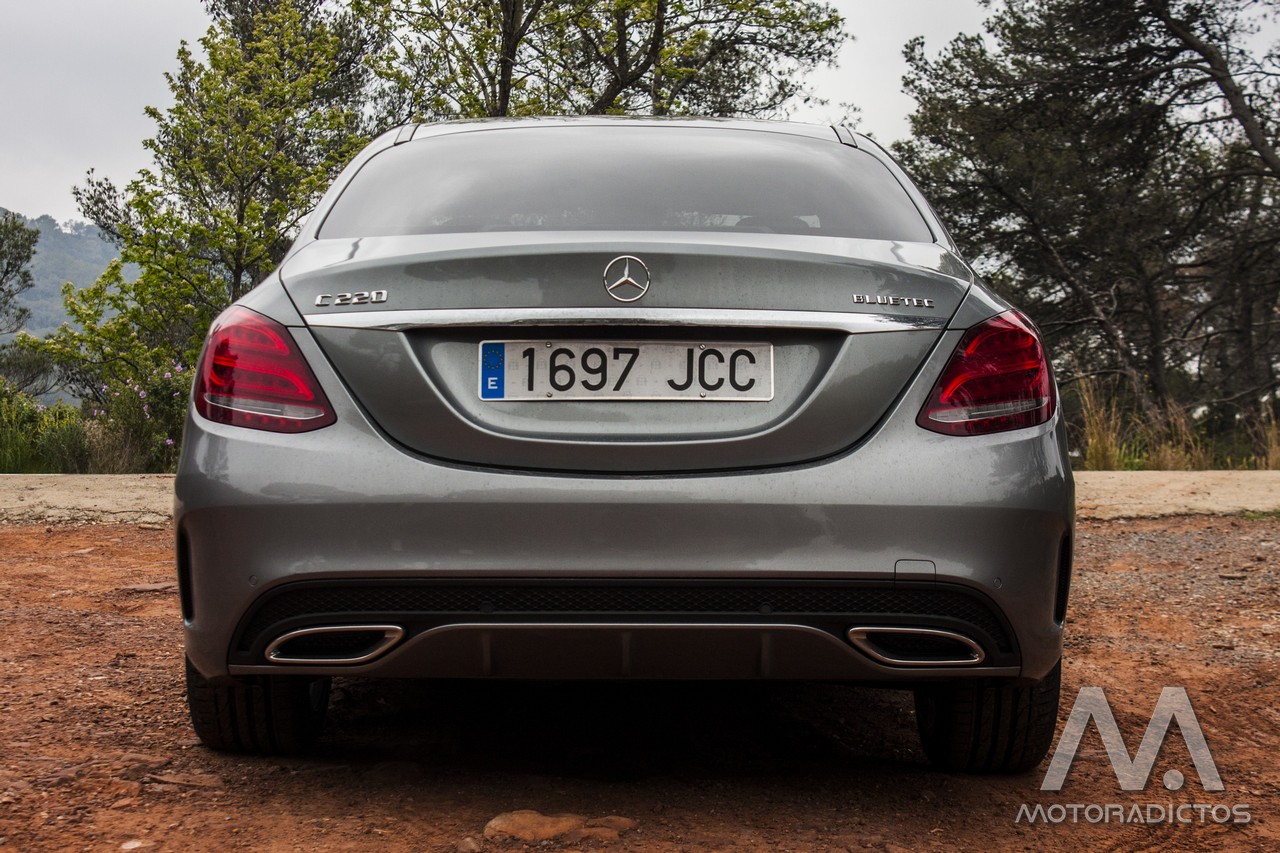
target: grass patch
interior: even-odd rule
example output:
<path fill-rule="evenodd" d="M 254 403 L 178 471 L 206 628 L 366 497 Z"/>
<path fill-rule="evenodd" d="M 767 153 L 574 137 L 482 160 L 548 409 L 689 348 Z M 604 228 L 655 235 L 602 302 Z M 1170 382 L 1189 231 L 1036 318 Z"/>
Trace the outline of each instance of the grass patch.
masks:
<path fill-rule="evenodd" d="M 1244 519 L 1254 521 L 1280 519 L 1280 509 L 1266 511 L 1248 510 L 1243 511 L 1241 515 Z"/>
<path fill-rule="evenodd" d="M 1280 431 L 1273 403 L 1266 404 L 1252 420 L 1239 419 L 1226 438 L 1209 438 L 1207 424 L 1199 422 L 1181 407 L 1170 405 L 1154 418 L 1143 418 L 1124 400 L 1115 387 L 1094 379 L 1084 379 L 1070 387 L 1079 410 L 1071 412 L 1070 431 L 1081 470 L 1155 470 L 1178 471 L 1211 470 L 1280 470 Z"/>

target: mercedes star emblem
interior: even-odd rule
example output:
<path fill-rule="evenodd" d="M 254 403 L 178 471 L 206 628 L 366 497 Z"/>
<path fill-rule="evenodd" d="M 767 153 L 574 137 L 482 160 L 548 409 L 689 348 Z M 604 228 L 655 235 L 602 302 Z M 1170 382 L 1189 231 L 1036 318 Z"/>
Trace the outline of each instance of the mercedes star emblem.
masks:
<path fill-rule="evenodd" d="M 637 301 L 647 293 L 651 279 L 647 266 L 639 259 L 633 256 L 619 256 L 611 261 L 605 268 L 603 279 L 606 291 L 615 300 L 626 303 Z"/>

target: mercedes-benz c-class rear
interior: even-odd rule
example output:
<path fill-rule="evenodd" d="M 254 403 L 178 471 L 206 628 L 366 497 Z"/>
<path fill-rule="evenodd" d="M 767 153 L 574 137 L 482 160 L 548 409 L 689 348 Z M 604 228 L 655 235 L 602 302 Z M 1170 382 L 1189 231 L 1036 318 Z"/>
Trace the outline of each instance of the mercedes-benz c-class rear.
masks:
<path fill-rule="evenodd" d="M 913 689 L 925 754 L 944 769 L 1017 772 L 1042 760 L 1054 732 L 1070 562 L 1074 496 L 1053 378 L 1036 328 L 977 280 L 914 185 L 876 144 L 846 129 L 776 123 L 600 119 L 444 123 L 402 127 L 375 140 L 337 179 L 276 271 L 214 323 L 198 369 L 177 481 L 177 548 L 191 713 L 198 735 L 213 748 L 252 751 L 299 750 L 319 734 L 331 676 L 497 679 L 831 679 Z"/>

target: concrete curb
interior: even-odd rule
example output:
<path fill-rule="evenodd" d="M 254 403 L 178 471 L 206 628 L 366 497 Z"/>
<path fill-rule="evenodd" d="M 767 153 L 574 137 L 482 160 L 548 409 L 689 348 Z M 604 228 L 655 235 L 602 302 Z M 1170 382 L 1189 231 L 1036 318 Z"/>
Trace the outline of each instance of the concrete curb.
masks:
<path fill-rule="evenodd" d="M 1145 471 L 1123 472 L 1076 472 L 1077 517 L 1094 519 L 1156 517 L 1175 515 L 1220 515 L 1248 512 L 1280 512 L 1280 471 L 1197 471 L 1185 472 Z"/>
<path fill-rule="evenodd" d="M 173 503 L 173 475 L 0 475 L 0 523 L 21 524 L 52 523 L 141 523 L 167 524 L 172 517 Z"/>
<path fill-rule="evenodd" d="M 1280 512 L 1280 471 L 1221 471 L 1175 472 L 1144 471 L 1140 472 L 1080 472 L 1076 474 L 1078 517 L 1086 519 L 1128 518 L 1194 514 L 1234 514 L 1242 512 Z M 21 524 L 50 523 L 167 523 L 172 515 L 173 475 L 133 475 L 0 475 L 0 523 Z"/>

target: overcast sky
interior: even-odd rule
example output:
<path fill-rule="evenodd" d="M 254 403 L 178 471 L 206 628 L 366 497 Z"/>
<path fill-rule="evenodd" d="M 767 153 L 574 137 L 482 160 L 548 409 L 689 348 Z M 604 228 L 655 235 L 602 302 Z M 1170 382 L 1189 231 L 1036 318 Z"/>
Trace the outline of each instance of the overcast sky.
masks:
<path fill-rule="evenodd" d="M 196 41 L 209 25 L 200 0 L 41 0 L 35 3 L 5 2 L 0 19 L 0 206 L 32 217 L 47 213 L 60 221 L 79 218 L 70 190 L 90 168 L 122 185 L 150 161 L 140 142 L 153 133 L 153 125 L 142 113 L 144 106 L 167 107 L 170 97 L 162 74 L 176 69 L 176 53 L 180 40 Z M 907 135 L 905 117 L 913 105 L 900 91 L 902 45 L 915 35 L 924 35 L 930 52 L 935 52 L 959 32 L 977 32 L 985 14 L 976 0 L 834 0 L 857 39 L 843 50 L 838 70 L 815 73 L 812 84 L 819 95 L 832 101 L 830 109 L 799 112 L 796 119 L 818 121 L 840 118 L 839 103 L 848 102 L 860 107 L 860 129 L 886 142 Z"/>

